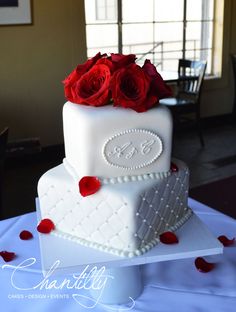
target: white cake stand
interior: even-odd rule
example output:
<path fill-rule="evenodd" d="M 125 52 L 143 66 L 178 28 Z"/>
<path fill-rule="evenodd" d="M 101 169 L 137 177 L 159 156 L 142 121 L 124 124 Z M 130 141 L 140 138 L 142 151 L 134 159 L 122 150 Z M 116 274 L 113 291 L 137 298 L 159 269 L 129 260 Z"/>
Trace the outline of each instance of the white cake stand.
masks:
<path fill-rule="evenodd" d="M 123 304 L 131 301 L 131 297 L 134 301 L 143 291 L 143 284 L 139 265 L 144 264 L 163 261 L 180 259 L 219 254 L 223 252 L 223 246 L 213 235 L 199 218 L 194 213 L 190 218 L 181 228 L 176 231 L 179 240 L 179 244 L 169 245 L 159 244 L 143 255 L 131 258 L 124 258 L 100 251 L 92 248 L 86 247 L 74 242 L 52 235 L 39 234 L 39 238 L 41 254 L 42 270 L 45 277 L 53 265 L 57 262 L 57 267 L 54 271 L 54 274 L 70 274 L 82 272 L 89 265 L 88 271 L 95 267 L 99 270 L 104 267 L 103 280 L 107 279 L 101 297 L 101 289 L 96 290 L 94 286 L 90 288 L 90 292 L 95 301 L 99 295 L 99 302 L 110 304 Z M 39 204 L 36 200 L 37 214 L 40 221 Z"/>

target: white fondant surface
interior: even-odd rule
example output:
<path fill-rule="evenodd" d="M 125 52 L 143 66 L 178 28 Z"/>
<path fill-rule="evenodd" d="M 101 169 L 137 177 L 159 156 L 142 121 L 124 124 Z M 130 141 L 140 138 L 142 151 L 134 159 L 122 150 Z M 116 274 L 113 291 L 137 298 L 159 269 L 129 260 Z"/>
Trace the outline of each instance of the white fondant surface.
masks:
<path fill-rule="evenodd" d="M 41 177 L 38 186 L 38 191 L 42 218 L 50 218 L 55 223 L 57 234 L 64 233 L 63 235 L 76 238 L 80 243 L 121 255 L 130 256 L 141 254 L 154 246 L 158 241 L 159 234 L 169 229 L 182 224 L 191 214 L 187 206 L 188 186 L 188 170 L 184 163 L 180 161 L 175 161 L 180 170 L 165 178 L 159 179 L 112 184 L 103 185 L 97 193 L 87 197 L 82 197 L 79 192 L 78 185 L 74 178 L 69 174 L 63 164 L 50 170 Z"/>
<path fill-rule="evenodd" d="M 95 176 L 111 178 L 127 175 L 137 175 L 155 172 L 169 172 L 172 142 L 172 119 L 169 110 L 164 106 L 160 105 L 151 109 L 144 113 L 138 113 L 133 110 L 115 107 L 109 105 L 101 107 L 94 107 L 74 104 L 67 101 L 63 108 L 63 120 L 65 151 L 67 161 L 76 171 L 80 178 L 84 176 Z"/>

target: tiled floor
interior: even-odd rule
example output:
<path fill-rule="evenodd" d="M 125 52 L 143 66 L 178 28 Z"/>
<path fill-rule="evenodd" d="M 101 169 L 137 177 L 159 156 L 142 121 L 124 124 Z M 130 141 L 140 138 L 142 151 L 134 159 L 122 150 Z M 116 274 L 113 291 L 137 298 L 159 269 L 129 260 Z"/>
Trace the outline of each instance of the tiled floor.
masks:
<path fill-rule="evenodd" d="M 173 156 L 180 159 L 184 160 L 190 168 L 190 188 L 231 176 L 236 175 L 236 123 L 210 127 L 204 130 L 205 148 L 201 148 L 197 135 L 191 131 L 181 132 L 174 136 L 173 143 Z M 12 168 L 7 168 L 6 173 L 4 197 L 4 204 L 3 217 L 9 217 L 35 210 L 34 200 L 37 195 L 37 182 L 39 178 L 43 173 L 61 162 L 63 155 L 59 154 L 48 159 L 37 157 Z"/>

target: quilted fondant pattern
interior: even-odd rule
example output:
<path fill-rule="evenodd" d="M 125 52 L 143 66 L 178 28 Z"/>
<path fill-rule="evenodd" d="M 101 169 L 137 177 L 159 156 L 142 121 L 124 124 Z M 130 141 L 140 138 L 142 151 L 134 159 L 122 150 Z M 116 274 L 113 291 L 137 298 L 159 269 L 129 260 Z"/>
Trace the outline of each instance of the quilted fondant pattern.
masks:
<path fill-rule="evenodd" d="M 136 235 L 138 238 L 140 246 L 145 245 L 147 241 L 150 241 L 180 221 L 187 212 L 188 211 L 187 202 L 189 174 L 187 167 L 176 174 L 172 174 L 171 176 L 161 183 L 157 183 L 152 187 L 146 190 L 144 193 L 140 194 L 138 208 L 136 214 L 137 218 L 136 229 Z"/>
<path fill-rule="evenodd" d="M 78 186 L 62 165 L 54 168 L 42 176 L 39 182 L 38 189 L 42 218 L 48 218 L 52 219 L 58 232 L 66 233 L 71 237 L 78 237 L 83 242 L 92 243 L 88 245 L 103 247 L 107 250 L 119 250 L 128 253 L 140 250 L 145 249 L 147 245 L 154 242 L 158 238 L 159 234 L 181 222 L 188 213 L 187 203 L 188 187 L 188 170 L 182 162 L 178 162 L 180 170 L 163 179 L 137 182 L 130 182 L 113 185 L 104 185 L 96 194 L 86 197 L 82 197 L 79 193 Z"/>

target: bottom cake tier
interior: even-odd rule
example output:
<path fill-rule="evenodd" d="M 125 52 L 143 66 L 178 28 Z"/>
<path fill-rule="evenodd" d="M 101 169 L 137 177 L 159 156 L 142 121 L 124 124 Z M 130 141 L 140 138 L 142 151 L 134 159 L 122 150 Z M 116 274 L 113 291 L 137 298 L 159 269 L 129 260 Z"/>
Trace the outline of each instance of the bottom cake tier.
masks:
<path fill-rule="evenodd" d="M 51 233 L 58 236 L 75 241 L 81 244 L 118 255 L 131 257 L 143 254 L 156 245 L 159 241 L 159 235 L 168 230 L 174 231 L 182 225 L 192 215 L 192 211 L 187 205 L 189 182 L 189 171 L 185 164 L 181 161 L 175 160 L 178 170 L 167 174 L 147 175 L 136 177 L 133 179 L 119 179 L 105 182 L 97 193 L 86 197 L 82 197 L 79 192 L 78 183 L 67 170 L 63 163 L 47 172 L 40 178 L 38 185 L 38 191 L 41 215 L 42 219 L 49 218 L 55 223 L 55 230 Z"/>

